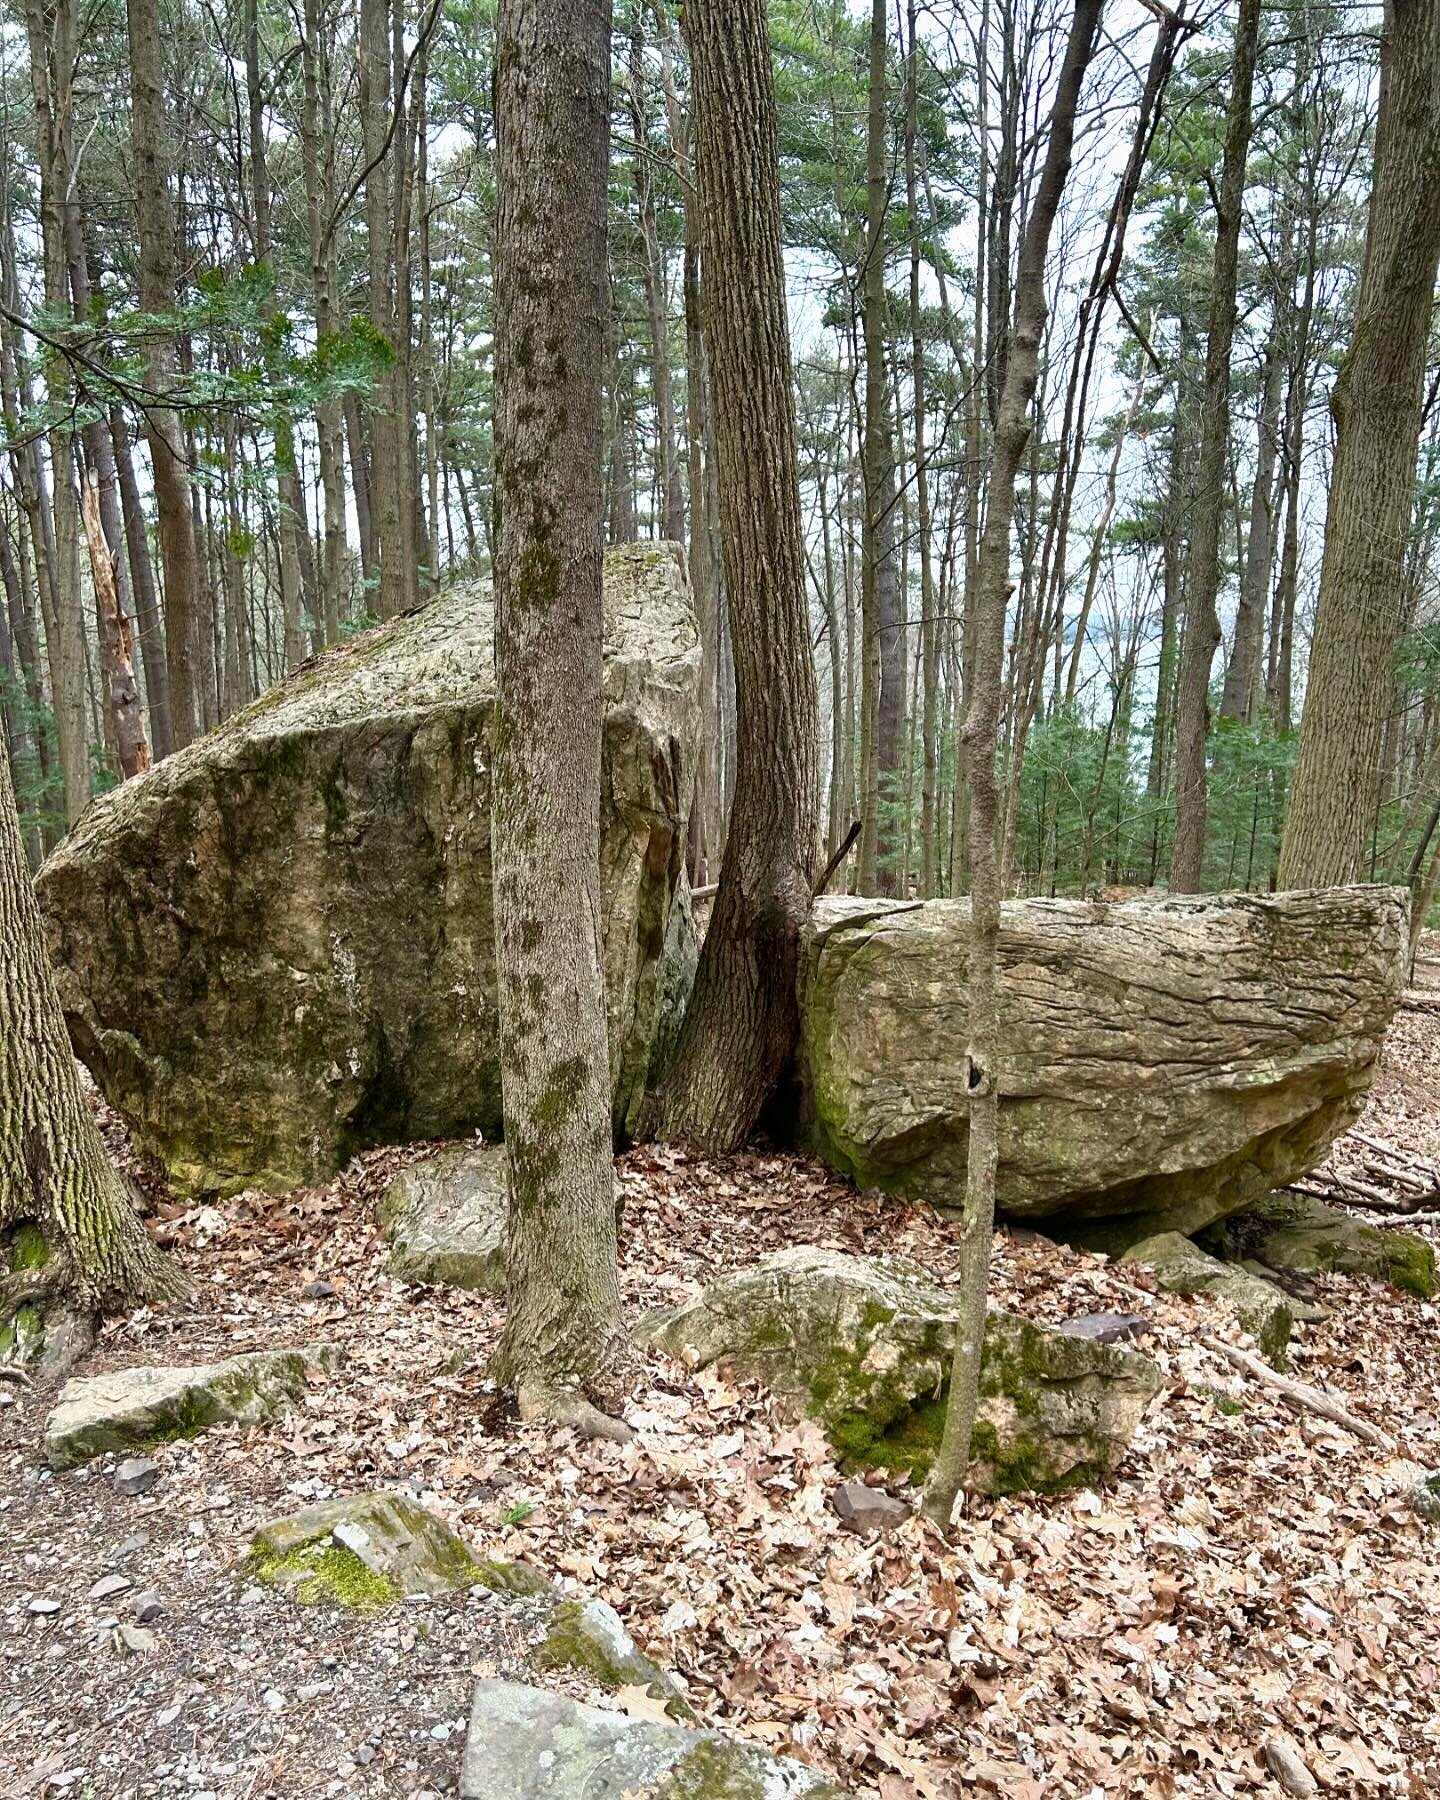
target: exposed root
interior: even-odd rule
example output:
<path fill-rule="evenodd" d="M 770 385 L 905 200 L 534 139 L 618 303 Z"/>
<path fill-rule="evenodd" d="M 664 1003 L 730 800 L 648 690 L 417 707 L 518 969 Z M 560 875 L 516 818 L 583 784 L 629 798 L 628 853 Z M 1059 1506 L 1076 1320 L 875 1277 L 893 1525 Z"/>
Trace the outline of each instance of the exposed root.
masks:
<path fill-rule="evenodd" d="M 517 1391 L 518 1408 L 522 1419 L 543 1418 L 576 1431 L 582 1438 L 622 1443 L 633 1442 L 634 1430 L 621 1419 L 602 1411 L 575 1389 L 555 1388 L 541 1382 L 527 1381 L 521 1383 Z"/>

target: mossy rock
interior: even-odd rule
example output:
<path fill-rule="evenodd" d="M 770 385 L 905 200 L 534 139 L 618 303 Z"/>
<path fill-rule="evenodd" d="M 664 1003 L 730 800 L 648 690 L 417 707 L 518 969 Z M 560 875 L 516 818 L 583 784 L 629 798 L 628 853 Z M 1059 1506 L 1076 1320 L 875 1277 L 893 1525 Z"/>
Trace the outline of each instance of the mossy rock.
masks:
<path fill-rule="evenodd" d="M 128 1451 L 197 1436 L 217 1424 L 258 1425 L 283 1413 L 306 1388 L 309 1370 L 336 1368 L 342 1355 L 335 1345 L 323 1344 L 300 1349 L 245 1353 L 214 1364 L 164 1367 L 140 1366 L 67 1382 L 46 1424 L 45 1453 L 52 1470 L 73 1468 L 107 1451 Z"/>
<path fill-rule="evenodd" d="M 556 1607 L 543 1640 L 529 1653 L 529 1666 L 537 1672 L 565 1670 L 581 1674 L 609 1693 L 629 1686 L 641 1686 L 657 1701 L 663 1700 L 670 1716 L 677 1720 L 693 1719 L 693 1711 L 670 1675 L 639 1650 L 615 1610 L 602 1600 L 565 1600 Z"/>
<path fill-rule="evenodd" d="M 1057 1238 L 1143 1214 L 1142 1236 L 1169 1229 L 1189 1234 L 1311 1169 L 1361 1110 L 1404 979 L 1408 945 L 1405 891 L 1368 885 L 1266 895 L 1146 896 L 1121 903 L 1033 898 L 1005 902 L 998 945 L 1003 1067 L 995 1202 L 1001 1215 L 1035 1221 Z M 798 1058 L 807 1134 L 819 1154 L 857 1182 L 956 1209 L 965 1190 L 970 1105 L 964 1079 L 971 1029 L 967 1003 L 968 899 L 896 902 L 834 896 L 817 901 L 807 926 L 799 985 L 802 1027 Z"/>
<path fill-rule="evenodd" d="M 516 1595 L 549 1593 L 550 1585 L 539 1573 L 523 1564 L 477 1558 L 461 1538 L 415 1499 L 397 1492 L 382 1490 L 343 1497 L 265 1523 L 255 1533 L 245 1567 L 252 1576 L 306 1604 L 330 1604 L 361 1612 L 377 1610 L 409 1595 L 437 1596 L 475 1586 Z"/>
<path fill-rule="evenodd" d="M 719 1279 L 686 1307 L 645 1320 L 640 1334 L 693 1366 L 721 1362 L 764 1381 L 792 1414 L 813 1419 L 823 1428 L 843 1466 L 905 1472 L 919 1482 L 929 1469 L 943 1429 L 958 1306 L 957 1296 L 914 1265 L 895 1259 L 863 1259 L 808 1246 L 767 1255 L 749 1269 Z M 1115 1470 L 1144 1411 L 1162 1384 L 1156 1364 L 1132 1351 L 1075 1337 L 993 1309 L 987 1318 L 977 1424 L 971 1447 L 970 1485 L 986 1492 L 1044 1490 L 1094 1481 Z"/>
<path fill-rule="evenodd" d="M 801 1762 L 772 1756 L 757 1745 L 716 1733 L 630 1718 L 579 1702 L 565 1695 L 514 1682 L 483 1679 L 474 1690 L 460 1781 L 460 1800 L 621 1800 L 628 1795 L 653 1800 L 846 1800 L 841 1789 Z"/>
<path fill-rule="evenodd" d="M 1296 1317 L 1294 1301 L 1273 1283 L 1238 1265 L 1222 1262 L 1179 1233 L 1169 1232 L 1143 1239 L 1127 1250 L 1122 1260 L 1141 1264 L 1151 1271 L 1160 1289 L 1182 1295 L 1210 1295 L 1227 1305 L 1275 1368 L 1285 1367 L 1286 1352 Z"/>
<path fill-rule="evenodd" d="M 391 1247 L 387 1268 L 397 1279 L 418 1284 L 455 1286 L 474 1290 L 499 1292 L 504 1289 L 508 1195 L 508 1161 L 504 1145 L 472 1144 L 452 1145 L 398 1172 L 383 1193 L 377 1210 L 382 1231 Z"/>
<path fill-rule="evenodd" d="M 489 746 L 494 704 L 492 588 L 485 582 L 450 587 L 424 607 L 332 651 L 214 731 L 98 800 L 47 861 L 36 883 L 59 992 L 74 1047 L 141 1148 L 164 1163 L 176 1192 L 279 1191 L 328 1179 L 362 1149 L 384 1144 L 501 1134 Z M 600 819 L 601 924 L 614 1123 L 621 1132 L 640 1105 L 665 1009 L 683 1011 L 686 964 L 667 968 L 674 908 L 686 905 L 682 879 L 699 740 L 701 643 L 678 546 L 614 547 L 605 557 L 604 714 Z"/>
<path fill-rule="evenodd" d="M 1417 1235 L 1394 1227 L 1376 1227 L 1310 1196 L 1290 1191 L 1270 1194 L 1244 1212 L 1229 1218 L 1206 1235 L 1205 1241 L 1224 1255 L 1252 1258 L 1274 1270 L 1308 1274 L 1329 1272 L 1382 1279 L 1419 1298 L 1428 1299 L 1436 1294 L 1436 1260 L 1433 1245 Z"/>

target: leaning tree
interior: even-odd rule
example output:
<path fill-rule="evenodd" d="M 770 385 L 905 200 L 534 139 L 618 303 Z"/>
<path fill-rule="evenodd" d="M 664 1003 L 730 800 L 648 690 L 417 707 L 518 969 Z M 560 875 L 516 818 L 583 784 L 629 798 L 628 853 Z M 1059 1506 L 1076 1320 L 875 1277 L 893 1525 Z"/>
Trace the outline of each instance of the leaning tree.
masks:
<path fill-rule="evenodd" d="M 0 743 L 0 1361 L 57 1360 L 87 1342 L 87 1328 L 99 1313 L 176 1295 L 183 1286 L 178 1271 L 157 1252 L 105 1148 L 83 1093 L 46 955 L 42 925 L 24 850 L 8 759 Z"/>
<path fill-rule="evenodd" d="M 736 1149 L 749 1133 L 793 1050 L 798 1023 L 795 988 L 801 932 L 811 903 L 818 828 L 818 701 L 809 637 L 779 188 L 776 102 L 764 0 L 691 0 L 683 15 L 691 62 L 702 258 L 702 296 L 711 382 L 721 534 L 735 664 L 737 763 L 734 798 L 719 886 L 675 1056 L 658 1093 L 653 1122 L 659 1135 L 716 1150 Z"/>

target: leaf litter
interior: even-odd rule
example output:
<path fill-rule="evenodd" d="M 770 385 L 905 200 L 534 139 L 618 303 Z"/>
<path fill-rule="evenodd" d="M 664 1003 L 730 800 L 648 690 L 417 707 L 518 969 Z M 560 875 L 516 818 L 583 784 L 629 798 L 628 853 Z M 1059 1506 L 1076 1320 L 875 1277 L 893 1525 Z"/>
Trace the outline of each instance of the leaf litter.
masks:
<path fill-rule="evenodd" d="M 1289 1746 L 1324 1794 L 1425 1796 L 1440 1790 L 1440 1536 L 1405 1501 L 1418 1470 L 1440 1468 L 1438 1309 L 1363 1280 L 1316 1277 L 1327 1321 L 1297 1328 L 1292 1372 L 1382 1428 L 1400 1449 L 1388 1457 L 1241 1375 L 1202 1340 L 1249 1341 L 1215 1302 L 1152 1293 L 1143 1272 L 1062 1248 L 1021 1229 L 996 1234 L 992 1302 L 1052 1322 L 1104 1309 L 1142 1314 L 1166 1381 L 1117 1477 L 1104 1488 L 972 1502 L 948 1543 L 916 1516 L 885 1536 L 846 1530 L 829 1505 L 842 1473 L 815 1428 L 784 1419 L 758 1384 L 645 1355 L 628 1408 L 633 1444 L 589 1444 L 514 1417 L 484 1375 L 502 1315 L 494 1297 L 393 1282 L 373 1219 L 375 1198 L 415 1149 L 374 1153 L 322 1188 L 184 1209 L 150 1179 L 151 1228 L 196 1278 L 194 1303 L 180 1315 L 141 1313 L 110 1325 L 86 1371 L 334 1339 L 347 1358 L 278 1423 L 155 1447 L 162 1480 L 139 1499 L 114 1492 L 108 1461 L 57 1479 L 38 1457 L 46 1397 L 0 1388 L 0 1794 L 424 1800 L 455 1792 L 469 1687 L 478 1675 L 518 1673 L 537 1625 L 522 1605 L 478 1592 L 360 1617 L 299 1606 L 253 1584 L 242 1565 L 251 1532 L 267 1516 L 378 1484 L 410 1489 L 489 1556 L 523 1558 L 569 1590 L 609 1600 L 642 1647 L 675 1672 L 701 1719 L 815 1764 L 863 1800 L 1283 1794 L 1265 1746 Z M 718 1274 L 792 1243 L 911 1256 L 947 1280 L 956 1274 L 956 1231 L 932 1212 L 850 1189 L 809 1158 L 761 1151 L 709 1162 L 648 1146 L 621 1157 L 623 1286 L 629 1313 L 680 1302 Z M 1428 1083 L 1440 1017 L 1402 1014 L 1363 1129 L 1427 1154 L 1440 1140 L 1440 1092 Z M 89 1590 L 114 1572 L 161 1596 L 164 1610 L 142 1628 Z M 644 1717 L 643 1689 L 615 1702 Z M 101 1109 L 113 1154 L 129 1151 Z"/>

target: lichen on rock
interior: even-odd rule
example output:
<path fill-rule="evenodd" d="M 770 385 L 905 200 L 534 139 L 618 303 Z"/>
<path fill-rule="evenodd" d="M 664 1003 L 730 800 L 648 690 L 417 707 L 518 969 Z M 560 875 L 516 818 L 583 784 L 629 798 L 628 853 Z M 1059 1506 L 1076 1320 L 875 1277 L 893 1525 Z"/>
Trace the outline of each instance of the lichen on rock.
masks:
<path fill-rule="evenodd" d="M 482 1291 L 503 1291 L 505 1279 L 508 1166 L 505 1146 L 471 1143 L 450 1146 L 397 1172 L 386 1188 L 377 1207 L 381 1228 L 391 1247 L 387 1268 L 398 1279 L 418 1284 L 447 1285 Z"/>
<path fill-rule="evenodd" d="M 284 1189 L 330 1177 L 357 1151 L 379 1144 L 501 1132 L 491 860 L 488 734 L 494 695 L 491 590 L 486 582 L 448 590 L 423 609 L 330 652 L 207 736 L 99 800 L 44 866 L 37 885 L 65 1015 L 76 1049 L 142 1148 L 165 1162 L 174 1188 L 186 1193 Z M 615 1124 L 622 1129 L 640 1103 L 671 978 L 665 954 L 685 937 L 671 922 L 681 884 L 699 730 L 699 635 L 677 550 L 636 544 L 606 557 L 605 715 L 601 829 L 602 922 Z"/>
<path fill-rule="evenodd" d="M 627 1686 L 644 1688 L 677 1721 L 695 1716 L 673 1678 L 640 1650 L 613 1608 L 601 1600 L 563 1600 L 552 1612 L 543 1640 L 529 1653 L 529 1666 L 537 1672 L 564 1670 L 583 1675 L 600 1689 L 613 1692 Z"/>
<path fill-rule="evenodd" d="M 1407 902 L 1401 889 L 1352 887 L 1283 894 L 1140 899 L 1119 903 L 1032 899 L 1005 903 L 999 949 L 1002 1033 L 997 1206 L 1003 1215 L 1053 1221 L 1044 1228 L 1076 1239 L 1095 1221 L 1147 1214 L 1147 1233 L 1173 1229 L 1189 1234 L 1312 1167 L 1360 1110 L 1403 982 Z M 967 994 L 968 901 L 892 903 L 834 897 L 817 903 L 807 937 L 800 985 L 805 1129 L 825 1160 L 860 1183 L 956 1207 L 964 1194 L 969 1110 L 962 1073 L 969 1037 Z"/>
<path fill-rule="evenodd" d="M 691 1365 L 722 1362 L 764 1381 L 793 1414 L 817 1421 L 845 1467 L 889 1469 L 923 1479 L 943 1431 L 958 1298 L 917 1266 L 894 1259 L 864 1259 L 809 1246 L 770 1254 L 749 1268 L 715 1281 L 688 1305 L 643 1321 L 641 1334 Z M 1145 1408 L 1161 1386 L 1157 1365 L 1132 1351 L 1077 1338 L 1001 1311 L 988 1314 L 969 1480 L 989 1492 L 1041 1490 L 1100 1479 L 1118 1466 Z"/>
<path fill-rule="evenodd" d="M 1308 1274 L 1333 1272 L 1385 1280 L 1418 1298 L 1429 1299 L 1436 1293 L 1436 1260 L 1433 1246 L 1419 1235 L 1396 1228 L 1372 1226 L 1309 1195 L 1292 1191 L 1270 1195 L 1206 1234 L 1205 1241 L 1227 1256 L 1249 1257 L 1274 1270 Z"/>
<path fill-rule="evenodd" d="M 1169 1232 L 1142 1239 L 1126 1250 L 1123 1260 L 1147 1266 L 1162 1290 L 1183 1295 L 1208 1294 L 1230 1307 L 1242 1327 L 1254 1338 L 1263 1355 L 1277 1368 L 1285 1367 L 1287 1349 L 1296 1318 L 1294 1303 L 1279 1287 L 1238 1265 L 1222 1262 L 1179 1233 Z"/>

